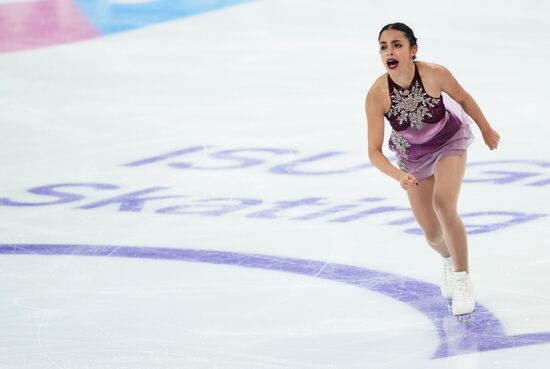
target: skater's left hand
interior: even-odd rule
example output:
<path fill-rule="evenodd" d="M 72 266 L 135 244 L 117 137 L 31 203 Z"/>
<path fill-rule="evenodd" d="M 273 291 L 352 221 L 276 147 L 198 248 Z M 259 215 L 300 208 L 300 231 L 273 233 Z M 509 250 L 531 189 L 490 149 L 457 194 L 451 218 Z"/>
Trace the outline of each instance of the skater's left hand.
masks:
<path fill-rule="evenodd" d="M 497 149 L 500 140 L 500 136 L 497 131 L 496 131 L 490 127 L 489 128 L 482 132 L 483 138 L 486 144 L 490 149 L 490 150 L 494 150 Z"/>

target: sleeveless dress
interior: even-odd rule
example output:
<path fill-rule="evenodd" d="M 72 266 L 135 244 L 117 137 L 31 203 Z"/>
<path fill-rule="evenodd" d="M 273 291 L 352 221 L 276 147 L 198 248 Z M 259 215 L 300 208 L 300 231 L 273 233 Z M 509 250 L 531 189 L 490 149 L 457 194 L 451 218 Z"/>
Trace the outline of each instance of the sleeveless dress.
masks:
<path fill-rule="evenodd" d="M 415 62 L 415 73 L 409 88 L 405 89 L 396 84 L 388 74 L 388 83 L 391 101 L 391 108 L 385 115 L 392 128 L 389 144 L 390 150 L 396 153 L 398 167 L 402 170 L 413 175 L 419 180 L 430 177 L 433 173 L 437 162 L 445 156 L 462 154 L 472 142 L 474 137 L 470 129 L 471 121 L 460 105 L 446 94 L 442 92 L 441 96 L 437 98 L 429 96 L 425 90 Z"/>

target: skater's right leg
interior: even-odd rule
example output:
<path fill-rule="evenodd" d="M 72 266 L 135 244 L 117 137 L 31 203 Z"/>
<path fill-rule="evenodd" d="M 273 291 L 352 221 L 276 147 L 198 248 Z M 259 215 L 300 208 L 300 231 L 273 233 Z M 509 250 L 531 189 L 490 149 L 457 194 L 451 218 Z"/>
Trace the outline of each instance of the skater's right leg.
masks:
<path fill-rule="evenodd" d="M 435 183 L 434 176 L 420 181 L 418 186 L 407 191 L 408 198 L 414 215 L 417 222 L 423 231 L 427 242 L 430 246 L 444 258 L 448 258 L 450 254 L 443 236 L 443 231 L 439 220 L 435 212 L 433 205 L 434 183 Z"/>
<path fill-rule="evenodd" d="M 442 256 L 441 293 L 446 299 L 450 300 L 453 295 L 453 276 L 454 272 L 453 263 L 447 246 L 443 236 L 442 228 L 433 206 L 434 180 L 434 175 L 428 178 L 419 182 L 419 186 L 407 191 L 409 201 L 417 222 L 423 230 L 427 243 L 437 252 Z"/>

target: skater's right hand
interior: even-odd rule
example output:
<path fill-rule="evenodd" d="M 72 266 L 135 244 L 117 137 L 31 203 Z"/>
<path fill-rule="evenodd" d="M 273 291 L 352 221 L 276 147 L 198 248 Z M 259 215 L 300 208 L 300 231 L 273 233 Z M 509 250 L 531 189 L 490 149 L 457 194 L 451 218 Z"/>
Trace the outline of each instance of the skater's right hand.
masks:
<path fill-rule="evenodd" d="M 405 190 L 409 190 L 409 189 L 417 187 L 419 185 L 417 180 L 416 177 L 410 174 L 403 172 L 402 173 L 399 178 L 399 180 L 401 187 Z"/>

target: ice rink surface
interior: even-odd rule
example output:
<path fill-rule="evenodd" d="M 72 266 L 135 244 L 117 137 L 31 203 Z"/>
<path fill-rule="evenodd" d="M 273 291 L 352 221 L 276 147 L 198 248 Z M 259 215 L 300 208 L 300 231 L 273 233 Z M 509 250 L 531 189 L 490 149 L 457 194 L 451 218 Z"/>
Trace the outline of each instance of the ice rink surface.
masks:
<path fill-rule="evenodd" d="M 240 369 L 547 368 L 550 357 L 550 172 L 548 102 L 550 43 L 550 2 L 536 0 L 416 1 L 316 0 L 198 1 L 0 0 L 0 369 L 207 369 Z M 419 59 L 445 65 L 473 96 L 502 138 L 498 151 L 488 151 L 476 127 L 459 206 L 469 234 L 470 266 L 478 306 L 474 322 L 458 325 L 438 291 L 441 260 L 424 242 L 400 186 L 368 164 L 364 100 L 367 90 L 384 69 L 378 54 L 377 35 L 383 25 L 397 20 L 411 25 L 419 40 Z"/>

